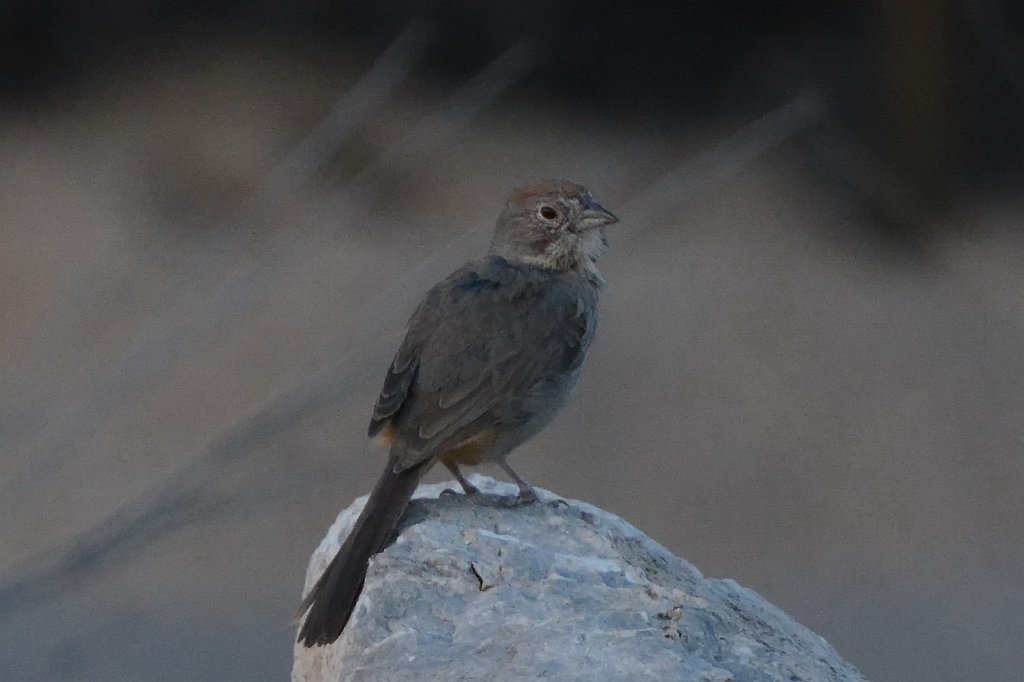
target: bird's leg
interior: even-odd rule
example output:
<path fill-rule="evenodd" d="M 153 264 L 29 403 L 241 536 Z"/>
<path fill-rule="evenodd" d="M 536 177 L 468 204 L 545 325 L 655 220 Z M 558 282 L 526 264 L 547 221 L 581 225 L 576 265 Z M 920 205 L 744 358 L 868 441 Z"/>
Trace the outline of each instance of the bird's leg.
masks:
<path fill-rule="evenodd" d="M 444 464 L 454 476 L 461 486 L 467 496 L 473 496 L 479 494 L 479 489 L 471 483 L 465 477 L 461 472 L 457 464 L 453 462 L 443 461 Z"/>
<path fill-rule="evenodd" d="M 531 486 L 524 480 L 508 465 L 504 458 L 498 460 L 498 466 L 514 480 L 518 486 L 520 491 L 518 497 L 519 502 L 523 504 L 530 504 L 538 500 L 538 496 Z"/>

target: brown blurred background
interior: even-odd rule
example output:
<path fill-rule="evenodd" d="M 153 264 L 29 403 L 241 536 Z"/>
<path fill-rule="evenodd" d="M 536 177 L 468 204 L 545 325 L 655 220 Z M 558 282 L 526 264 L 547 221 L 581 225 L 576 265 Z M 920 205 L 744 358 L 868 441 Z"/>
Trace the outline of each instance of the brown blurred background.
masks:
<path fill-rule="evenodd" d="M 528 481 L 617 512 L 713 577 L 732 577 L 762 593 L 820 634 L 875 681 L 1019 681 L 1024 667 L 1024 354 L 1024 194 L 1024 8 L 999 0 L 745 3 L 735 0 L 635 5 L 609 2 L 264 2 L 9 0 L 0 7 L 0 673 L 3 680 L 243 680 L 287 678 L 291 652 L 290 614 L 298 602 L 307 558 L 338 510 L 368 489 L 382 462 L 363 437 L 370 408 L 409 311 L 425 287 L 484 248 L 504 192 L 518 183 L 547 175 L 579 179 L 622 218 L 602 267 L 608 281 L 602 326 L 574 405 L 514 459 Z"/>

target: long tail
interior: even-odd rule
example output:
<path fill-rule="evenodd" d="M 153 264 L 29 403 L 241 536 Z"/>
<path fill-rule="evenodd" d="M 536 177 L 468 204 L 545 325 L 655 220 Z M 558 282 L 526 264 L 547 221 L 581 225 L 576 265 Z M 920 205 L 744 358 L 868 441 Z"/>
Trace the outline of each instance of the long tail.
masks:
<path fill-rule="evenodd" d="M 395 528 L 415 490 L 421 477 L 431 467 L 432 459 L 395 474 L 391 460 L 377 482 L 353 529 L 327 568 L 304 599 L 297 611 L 298 618 L 308 609 L 308 613 L 297 639 L 308 647 L 332 643 L 340 636 L 353 611 L 362 588 L 370 557 L 382 550 Z"/>

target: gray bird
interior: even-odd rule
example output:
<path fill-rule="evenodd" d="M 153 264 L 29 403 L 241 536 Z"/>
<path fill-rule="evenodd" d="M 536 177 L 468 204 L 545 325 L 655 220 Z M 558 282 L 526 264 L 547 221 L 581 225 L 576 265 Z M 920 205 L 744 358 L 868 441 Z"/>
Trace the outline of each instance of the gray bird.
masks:
<path fill-rule="evenodd" d="M 576 383 L 597 323 L 599 294 L 603 281 L 595 265 L 607 246 L 603 227 L 618 221 L 582 185 L 563 180 L 541 182 L 513 190 L 500 214 L 488 255 L 467 263 L 430 289 L 408 322 L 408 331 L 390 366 L 370 421 L 369 436 L 378 436 L 390 447 L 388 462 L 353 529 L 339 551 L 300 605 L 297 616 L 309 610 L 298 637 L 307 646 L 330 644 L 339 637 L 356 605 L 370 557 L 382 550 L 394 530 L 422 476 L 439 460 L 452 472 L 468 496 L 479 492 L 461 473 L 460 466 L 494 462 L 516 481 L 523 503 L 537 499 L 533 490 L 505 461 L 509 453 L 548 424 L 566 403 Z"/>

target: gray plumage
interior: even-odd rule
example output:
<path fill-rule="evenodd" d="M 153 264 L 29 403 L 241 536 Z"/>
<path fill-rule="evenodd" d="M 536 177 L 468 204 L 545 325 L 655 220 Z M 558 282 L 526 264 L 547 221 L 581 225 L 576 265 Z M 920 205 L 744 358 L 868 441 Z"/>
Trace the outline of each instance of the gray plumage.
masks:
<path fill-rule="evenodd" d="M 370 435 L 376 435 L 387 421 L 394 420 L 400 455 L 395 464 L 399 471 L 453 447 L 489 427 L 501 426 L 500 441 L 488 452 L 488 459 L 497 459 L 528 438 L 553 417 L 574 386 L 597 324 L 598 286 L 575 272 L 553 272 L 534 265 L 510 262 L 499 256 L 491 256 L 465 265 L 430 290 L 410 321 L 408 333 L 390 368 L 371 420 Z"/>
<path fill-rule="evenodd" d="M 507 454 L 550 422 L 571 395 L 596 329 L 601 278 L 595 264 L 607 245 L 602 228 L 618 219 L 598 204 L 584 187 L 568 181 L 546 181 L 512 191 L 499 218 L 488 256 L 464 265 L 429 290 L 409 322 L 407 333 L 389 368 L 369 425 L 369 436 L 381 435 L 390 447 L 389 460 L 349 538 L 300 606 L 298 616 L 309 609 L 298 638 L 308 646 L 330 643 L 339 637 L 356 603 L 370 556 L 383 548 L 423 474 L 439 460 L 449 468 L 469 495 L 477 492 L 462 475 L 458 466 L 495 462 L 518 482 L 524 502 L 534 498 L 532 490 L 505 462 Z"/>

